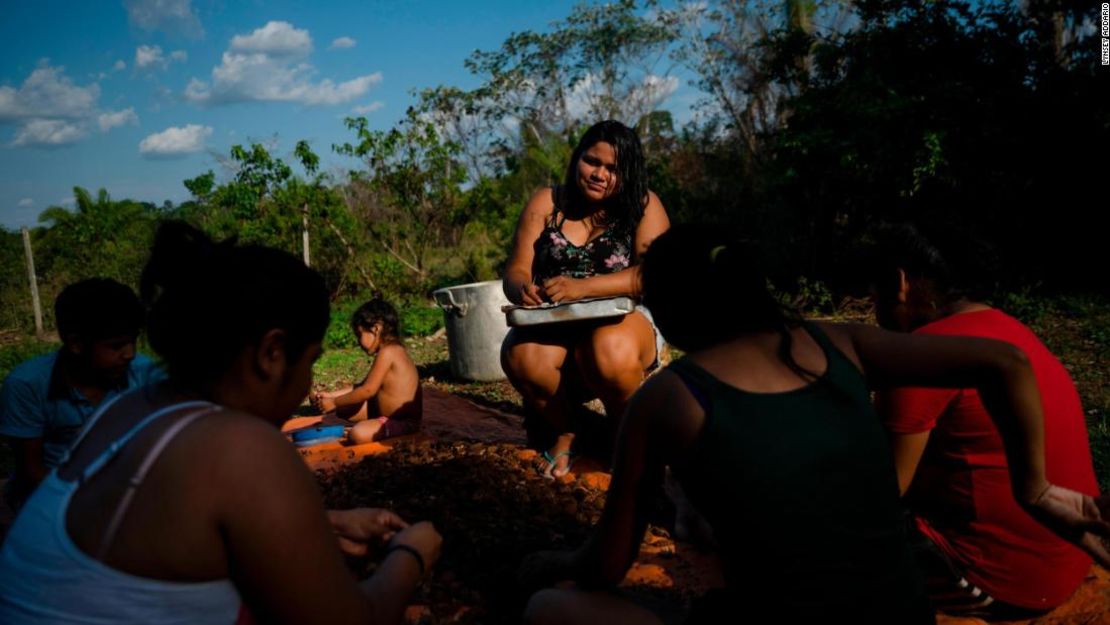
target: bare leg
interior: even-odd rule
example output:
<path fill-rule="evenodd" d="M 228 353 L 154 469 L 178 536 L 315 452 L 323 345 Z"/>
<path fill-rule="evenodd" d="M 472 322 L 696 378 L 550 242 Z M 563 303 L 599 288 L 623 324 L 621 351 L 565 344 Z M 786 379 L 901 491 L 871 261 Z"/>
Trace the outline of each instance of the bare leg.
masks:
<path fill-rule="evenodd" d="M 575 357 L 585 385 L 600 398 L 605 407 L 611 428 L 615 431 L 629 400 L 645 378 L 645 373 L 656 357 L 655 336 L 649 321 L 639 312 L 634 312 L 622 317 L 618 322 L 597 326 L 587 339 L 576 346 Z"/>
<path fill-rule="evenodd" d="M 352 444 L 362 444 L 372 442 L 382 426 L 380 419 L 367 419 L 358 423 L 352 427 L 349 433 L 349 438 Z"/>
<path fill-rule="evenodd" d="M 547 452 L 552 459 L 558 457 L 558 462 L 543 468 L 547 473 L 556 476 L 566 472 L 569 451 L 574 437 L 568 418 L 570 412 L 563 387 L 564 383 L 563 370 L 568 354 L 568 347 L 550 333 L 534 332 L 522 332 L 517 328 L 509 332 L 502 347 L 502 365 L 511 383 L 521 393 L 526 411 L 542 419 L 558 434 L 553 445 Z"/>
<path fill-rule="evenodd" d="M 339 417 L 354 422 L 364 421 L 368 419 L 369 415 L 369 407 L 370 401 L 365 401 L 360 404 L 338 408 L 333 412 Z"/>

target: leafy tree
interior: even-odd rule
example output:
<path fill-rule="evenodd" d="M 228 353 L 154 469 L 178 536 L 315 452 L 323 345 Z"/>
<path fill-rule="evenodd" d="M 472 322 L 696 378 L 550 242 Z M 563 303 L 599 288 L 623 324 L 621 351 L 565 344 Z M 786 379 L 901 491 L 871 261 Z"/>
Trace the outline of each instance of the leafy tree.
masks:
<path fill-rule="evenodd" d="M 473 181 L 506 168 L 506 161 L 535 146 L 549 144 L 551 134 L 568 144 L 584 126 L 609 117 L 631 124 L 652 111 L 678 85 L 665 58 L 677 34 L 653 12 L 642 12 L 634 0 L 621 0 L 609 4 L 577 5 L 566 19 L 553 23 L 546 32 L 528 31 L 511 34 L 497 50 L 477 51 L 466 61 L 466 67 L 483 82 L 471 92 L 444 86 L 422 91 L 418 110 L 429 115 L 448 140 L 460 146 Z"/>
<path fill-rule="evenodd" d="M 660 12 L 661 20 L 683 34 L 672 56 L 698 76 L 697 84 L 707 96 L 702 104 L 712 118 L 709 123 L 723 127 L 747 170 L 760 165 L 764 157 L 766 139 L 782 127 L 789 115 L 788 101 L 804 90 L 811 69 L 814 38 L 842 32 L 851 27 L 850 3 L 840 0 L 716 0 L 710 3 L 690 2 Z M 777 40 L 777 57 L 766 44 L 771 37 Z"/>
<path fill-rule="evenodd" d="M 434 124 L 410 109 L 401 123 L 388 131 L 371 131 L 365 118 L 347 118 L 345 123 L 356 135 L 357 142 L 332 146 L 337 153 L 362 159 L 367 170 L 350 172 L 350 183 L 344 190 L 348 207 L 366 223 L 376 244 L 421 281 L 429 278 L 428 257 L 432 245 L 451 242 L 451 224 L 459 205 L 460 187 L 467 174 L 458 162 L 459 145 L 442 138 Z"/>
<path fill-rule="evenodd" d="M 312 265 L 321 272 L 333 292 L 361 289 L 373 285 L 373 279 L 358 260 L 354 245 L 361 243 L 356 225 L 330 179 L 319 171 L 319 158 L 312 150 L 308 142 L 302 140 L 296 144 L 293 154 L 310 179 L 306 180 L 295 175 L 292 167 L 281 158 L 273 156 L 266 146 L 256 143 L 247 148 L 236 144 L 229 152 L 234 171 L 233 179 L 216 186 L 215 175 L 211 171 L 183 182 L 195 198 L 178 209 L 180 214 L 217 238 L 235 236 L 244 241 L 276 247 L 297 255 L 303 254 L 302 235 L 306 218 L 308 223 Z"/>
<path fill-rule="evenodd" d="M 84 188 L 74 187 L 75 206 L 72 211 L 56 205 L 48 208 L 39 215 L 39 221 L 48 227 L 35 233 L 36 269 L 42 279 L 57 287 L 87 277 L 107 277 L 135 286 L 139 270 L 145 261 L 152 237 L 154 224 L 160 213 L 152 204 L 129 200 L 113 201 L 106 190 L 100 189 L 95 198 Z"/>
<path fill-rule="evenodd" d="M 1098 202 L 1088 181 L 1098 176 L 1096 161 L 1078 146 L 1104 142 L 1110 129 L 1106 80 L 1095 73 L 1095 46 L 1069 48 L 1063 65 L 1055 47 L 1038 35 L 1038 26 L 1011 4 L 956 1 L 868 0 L 857 4 L 858 28 L 814 42 L 814 66 L 804 90 L 789 99 L 790 121 L 773 138 L 762 206 L 781 234 L 775 244 L 798 252 L 787 263 L 812 276 L 843 271 L 849 252 L 877 220 L 911 220 L 979 241 L 968 247 L 991 246 L 1000 260 L 991 280 L 1028 282 L 1050 278 L 1060 284 L 1076 275 L 1073 268 L 1095 261 L 1098 243 L 1084 224 L 1084 211 Z M 789 34 L 781 33 L 766 40 L 774 72 L 789 73 L 795 48 Z M 987 267 L 985 262 L 973 262 L 968 270 Z"/>

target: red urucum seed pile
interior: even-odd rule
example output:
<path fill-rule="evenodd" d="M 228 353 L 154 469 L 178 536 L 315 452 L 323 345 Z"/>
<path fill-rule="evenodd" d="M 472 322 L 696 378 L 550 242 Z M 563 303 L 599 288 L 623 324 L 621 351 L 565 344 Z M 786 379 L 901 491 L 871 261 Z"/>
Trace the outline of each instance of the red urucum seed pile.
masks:
<path fill-rule="evenodd" d="M 526 598 L 516 586 L 516 572 L 523 557 L 536 550 L 572 548 L 582 544 L 601 512 L 606 494 L 579 481 L 567 482 L 545 480 L 534 473 L 530 461 L 521 459 L 517 445 L 453 442 L 400 443 L 389 453 L 367 457 L 357 464 L 331 473 L 317 473 L 328 508 L 389 507 L 409 521 L 431 520 L 444 537 L 442 558 L 412 603 L 428 606 L 423 611 L 410 610 L 410 617 L 420 623 L 518 623 Z M 667 538 L 665 532 L 653 527 L 650 534 L 654 543 Z M 677 591 L 654 590 L 658 594 L 677 595 Z"/>

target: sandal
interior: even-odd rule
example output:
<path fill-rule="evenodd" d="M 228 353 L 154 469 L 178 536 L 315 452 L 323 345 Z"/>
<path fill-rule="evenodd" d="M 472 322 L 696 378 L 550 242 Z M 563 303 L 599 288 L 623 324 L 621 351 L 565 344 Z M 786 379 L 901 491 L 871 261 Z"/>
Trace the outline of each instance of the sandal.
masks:
<path fill-rule="evenodd" d="M 562 451 L 555 454 L 551 455 L 549 451 L 544 451 L 541 455 L 546 464 L 541 465 L 537 464 L 537 470 L 544 479 L 553 480 L 569 473 L 575 458 L 573 454 L 569 451 Z M 567 456 L 567 462 L 562 472 L 556 475 L 557 470 L 556 466 L 559 460 L 563 456 Z"/>

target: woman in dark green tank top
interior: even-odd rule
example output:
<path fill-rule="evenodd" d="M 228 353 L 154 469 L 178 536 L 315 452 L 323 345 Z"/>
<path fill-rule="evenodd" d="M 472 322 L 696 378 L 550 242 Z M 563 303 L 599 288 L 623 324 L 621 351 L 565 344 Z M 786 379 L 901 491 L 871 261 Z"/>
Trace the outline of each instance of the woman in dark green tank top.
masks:
<path fill-rule="evenodd" d="M 766 288 L 766 279 L 741 252 L 740 245 L 709 229 L 678 226 L 655 240 L 644 261 L 644 292 L 666 339 L 689 354 L 647 382 L 633 398 L 623 420 L 606 509 L 591 539 L 577 551 L 535 553 L 522 566 L 522 582 L 536 586 L 564 579 L 577 580 L 580 590 L 547 590 L 534 595 L 526 611 L 526 622 L 659 622 L 652 613 L 606 593 L 582 592 L 612 586 L 622 579 L 637 552 L 646 524 L 646 511 L 660 488 L 664 466 L 670 465 L 691 499 L 711 524 L 725 567 L 727 589 L 709 602 L 696 602 L 690 621 L 719 621 L 724 616 L 771 609 L 779 623 L 846 619 L 856 623 L 932 623 L 934 618 L 905 542 L 892 456 L 869 399 L 869 385 L 976 386 L 1006 437 L 1017 497 L 1032 515 L 1106 564 L 1110 557 L 1092 532 L 1110 536 L 1110 524 L 1096 519 L 1101 504 L 1106 519 L 1110 504 L 1047 483 L 1043 465 L 1043 418 L 1032 372 L 1022 354 L 1007 344 L 991 340 L 901 335 L 865 325 L 804 323 L 784 310 Z M 723 300 L 710 307 L 698 304 L 708 292 Z"/>

